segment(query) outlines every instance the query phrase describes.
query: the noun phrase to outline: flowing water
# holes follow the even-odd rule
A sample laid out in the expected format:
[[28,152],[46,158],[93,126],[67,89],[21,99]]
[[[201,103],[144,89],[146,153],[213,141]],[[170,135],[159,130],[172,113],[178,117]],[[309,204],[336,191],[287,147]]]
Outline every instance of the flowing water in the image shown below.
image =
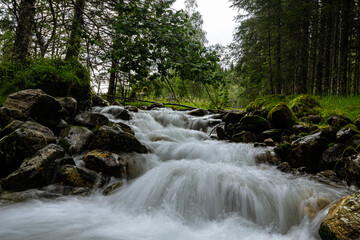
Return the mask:
[[[150,149],[152,154],[137,155],[145,172],[140,177],[127,183],[110,196],[104,196],[97,192],[88,197],[63,197],[55,199],[38,199],[12,204],[0,204],[0,240],[26,239],[31,240],[63,239],[78,240],[102,239],[107,240],[171,240],[175,239],[188,240],[212,239],[217,240],[248,239],[319,239],[317,232],[322,219],[326,216],[327,208],[321,210],[326,202],[331,202],[348,193],[348,189],[321,184],[311,180],[305,176],[296,176],[279,172],[272,166],[256,164],[255,156],[266,149],[255,148],[251,145],[212,140],[209,136],[211,129],[208,125],[211,120],[207,118],[197,118],[189,116],[182,112],[162,109],[132,113],[132,121],[123,123],[130,124],[134,130],[138,139]],[[108,113],[112,106],[102,109],[95,109],[112,118]]]

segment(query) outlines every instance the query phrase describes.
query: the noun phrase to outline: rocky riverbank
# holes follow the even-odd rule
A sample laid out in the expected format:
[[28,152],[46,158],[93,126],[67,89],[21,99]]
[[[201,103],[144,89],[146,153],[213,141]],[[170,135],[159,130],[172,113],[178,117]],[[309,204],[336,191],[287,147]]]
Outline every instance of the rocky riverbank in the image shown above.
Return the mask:
[[[86,195],[100,189],[107,195],[122,185],[124,179],[133,179],[142,174],[137,153],[148,153],[148,148],[139,142],[130,126],[122,123],[113,123],[103,114],[88,111],[91,106],[105,106],[109,104],[94,96],[91,102],[78,102],[72,98],[57,99],[44,93],[43,91],[34,89],[11,94],[0,109],[0,178],[1,182],[0,199],[22,200],[27,197],[25,189],[46,189],[43,197],[55,197],[63,195]],[[244,111],[220,112],[212,116],[212,124],[217,125],[215,138],[226,141],[252,143],[257,147],[274,147],[274,151],[265,152],[257,157],[258,161],[276,165],[280,171],[292,173],[311,173],[314,179],[331,183],[350,184],[360,187],[360,130],[360,118],[353,122],[349,119],[342,116],[335,115],[328,118],[326,127],[316,124],[323,120],[315,114],[303,116],[300,121],[296,109],[303,109],[301,105],[291,109],[285,104],[281,103],[269,110],[261,109]],[[329,214],[321,226],[320,233],[323,239],[357,239],[359,235],[359,193],[339,200],[331,206]],[[107,111],[112,117],[126,121],[132,118],[128,111],[139,111],[133,107],[122,108],[116,107]],[[210,113],[202,108],[187,113],[193,116],[203,116]],[[150,110],[155,107],[162,107],[160,103],[142,110]]]

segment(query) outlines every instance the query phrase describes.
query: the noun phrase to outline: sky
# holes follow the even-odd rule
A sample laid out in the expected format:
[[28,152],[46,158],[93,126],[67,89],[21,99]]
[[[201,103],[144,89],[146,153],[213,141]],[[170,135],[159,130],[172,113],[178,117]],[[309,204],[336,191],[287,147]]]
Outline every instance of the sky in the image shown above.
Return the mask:
[[[207,33],[207,38],[211,46],[218,43],[225,46],[231,42],[233,37],[233,33],[236,25],[233,18],[237,15],[237,10],[230,8],[231,3],[227,0],[197,0],[198,6],[198,10],[202,15],[204,23],[203,28]],[[178,9],[184,9],[184,0],[177,0],[173,7],[173,8]]]

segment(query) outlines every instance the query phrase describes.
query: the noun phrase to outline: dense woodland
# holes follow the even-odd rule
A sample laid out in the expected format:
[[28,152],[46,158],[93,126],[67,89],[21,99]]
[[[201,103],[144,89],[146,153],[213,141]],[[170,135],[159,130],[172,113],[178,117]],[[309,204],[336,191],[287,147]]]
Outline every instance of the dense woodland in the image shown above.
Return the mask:
[[295,94],[306,93],[318,95],[358,95],[360,90],[360,1],[356,0],[304,0],[231,0],[232,7],[239,10],[233,43],[229,46],[208,46],[206,34],[202,29],[202,16],[197,10],[196,0],[186,0],[186,10],[177,11],[171,7],[175,0],[74,0],[70,1],[52,0],[0,0],[0,95],[5,96],[17,90],[32,87],[40,87],[55,95],[72,95],[82,98],[90,89],[90,80],[93,93],[107,93],[109,99],[116,95],[123,98],[147,98],[196,103],[199,99],[210,102],[212,107],[239,106],[239,102],[248,100],[264,94]]

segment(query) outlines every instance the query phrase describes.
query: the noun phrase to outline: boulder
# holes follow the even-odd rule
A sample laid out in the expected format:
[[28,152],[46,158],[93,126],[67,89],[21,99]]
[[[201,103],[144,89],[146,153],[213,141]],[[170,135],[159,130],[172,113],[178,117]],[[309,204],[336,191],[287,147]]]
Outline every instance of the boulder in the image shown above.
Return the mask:
[[85,112],[78,114],[75,118],[75,122],[80,125],[83,126],[90,128],[94,128],[100,126],[105,125],[109,123],[109,119],[105,116],[103,114],[91,112]]
[[270,124],[273,128],[286,129],[291,129],[291,128],[294,124],[296,120],[296,119],[293,113],[285,103],[279,103],[270,111],[267,118]]
[[357,128],[358,129],[360,130],[360,118],[357,118],[354,123],[354,124]]
[[319,124],[323,119],[321,116],[317,115],[308,115],[306,118],[306,122],[315,124]]
[[59,141],[60,145],[70,153],[73,154],[81,153],[83,150],[87,149],[90,144],[95,137],[95,134],[88,129],[84,127],[78,126],[71,126],[61,130],[59,137]]
[[291,143],[291,156],[289,160],[290,165],[295,168],[300,167],[307,167],[310,172],[318,172],[320,168],[320,160],[322,156],[324,151],[327,149],[329,141],[321,136],[321,133],[318,133],[304,137],[303,137]]
[[285,131],[281,129],[270,129],[261,133],[258,137],[259,141],[264,141],[266,139],[270,138],[274,140],[276,142],[280,142],[284,140],[282,139],[287,137],[286,131]]
[[[147,110],[151,110],[155,108],[163,108],[166,106],[162,103],[154,103],[148,107],[147,106]],[[146,110],[145,108],[144,110]]]
[[3,129],[0,132],[0,139],[5,136],[10,134],[16,130],[17,129],[21,128],[30,129],[38,132],[43,134],[48,144],[56,142],[56,138],[53,132],[48,128],[38,123],[30,121],[22,122],[24,121],[14,120],[8,125]]
[[333,115],[327,119],[327,122],[329,125],[337,127],[339,129],[343,127],[348,124],[352,124],[352,121],[348,118],[341,115],[335,115],[335,114]]
[[245,117],[246,113],[245,111],[238,111],[236,112],[230,112],[225,115],[222,119],[223,123],[224,121],[226,125],[227,125],[231,123],[231,124],[235,124],[239,123],[242,118]]
[[360,190],[352,195],[343,197],[332,204],[326,217],[322,222],[320,226],[319,233],[322,239],[325,240],[325,239],[344,240],[359,239],[360,237]]
[[346,145],[342,143],[339,143],[332,146],[325,150],[321,158],[320,163],[320,169],[323,170],[334,170],[335,168],[336,163],[339,161],[342,156],[343,152],[346,147]]
[[88,169],[83,167],[80,167],[72,165],[64,165],[59,169],[58,174],[59,172],[59,178],[62,183],[69,186],[78,187],[101,187],[108,183],[109,179],[109,177],[107,177],[94,171]]
[[287,173],[292,172],[292,170],[293,170],[288,162],[283,162],[281,163],[277,166],[277,169],[282,172],[286,172]]
[[353,136],[357,134],[360,134],[360,131],[352,124],[348,124],[342,128],[337,132],[336,137],[339,142],[343,142],[349,139]]
[[349,157],[345,159],[344,164],[345,162],[345,179],[348,183],[349,184],[353,184],[358,186],[359,188],[360,186],[360,153]]
[[93,170],[97,172],[101,172],[107,175],[126,179],[128,174],[128,165],[127,161],[123,158],[122,158],[117,154],[106,151],[94,150],[84,156],[83,160],[84,160],[86,168]]
[[109,106],[109,102],[103,99],[99,96],[98,95],[94,95],[91,97],[91,101],[93,105],[94,106],[98,106],[102,107]]
[[189,112],[186,114],[193,116],[197,116],[199,117],[204,116],[208,114],[208,111],[198,108],[200,109],[196,109]]
[[22,191],[28,189],[42,187],[51,184],[54,180],[55,173],[57,169],[57,164],[56,160],[63,158],[66,152],[59,146],[54,144],[51,144],[38,151],[34,157],[29,158],[25,159],[17,170],[12,173],[2,180],[1,185],[4,190],[15,191]]
[[226,140],[230,138],[227,134],[223,128],[218,126],[217,128],[216,126],[216,130],[217,136],[219,140]]
[[231,139],[234,142],[251,143],[253,143],[257,141],[257,138],[255,134],[251,132],[243,131],[240,133],[234,134]]
[[131,119],[131,115],[129,114],[128,110],[124,109],[125,108],[114,106],[110,106],[112,107],[105,108],[102,112],[102,113],[106,113],[111,115],[116,119],[129,120]]
[[3,107],[20,110],[25,112],[29,110],[31,106],[35,103],[40,96],[45,95],[46,95],[46,93],[40,89],[26,89],[28,90],[23,90],[9,95],[3,104]]
[[[268,122],[263,118],[259,116],[253,115],[249,115],[251,116],[246,116],[241,119],[239,123],[243,131],[248,131],[256,133],[260,133],[268,129]],[[237,133],[237,130],[234,131]]]
[[343,183],[343,182],[335,172],[336,171],[330,170],[324,170],[326,171],[322,171],[312,176],[311,179],[313,179],[326,184],[331,184],[329,185],[336,183],[334,184],[339,184]]
[[291,148],[291,144],[287,143],[280,143],[282,144],[278,144],[274,149],[274,151],[280,158],[281,162],[286,162],[290,160]]
[[294,133],[298,135],[298,134],[303,133],[310,133],[310,126],[305,124],[297,124],[292,126],[292,131],[293,129]]
[[2,128],[6,126],[15,120],[24,120],[25,118],[23,115],[22,111],[15,109],[8,108],[4,107],[1,107],[0,110],[0,128]]
[[148,149],[137,140],[134,135],[124,131],[119,125],[115,124],[108,124],[110,125],[105,125],[98,128],[95,132],[96,136],[90,147],[92,149],[98,149],[105,150],[118,153],[119,152],[130,152],[147,153]]
[[63,109],[64,116],[65,120],[71,123],[73,122],[73,120],[77,113],[78,108],[78,104],[76,100],[74,98],[70,97],[66,97],[58,99]]
[[291,105],[291,109],[298,117],[302,117],[310,115],[318,114],[319,112],[320,103],[315,99],[311,96],[306,94],[305,95],[301,95],[292,100]]
[[328,125],[324,127],[319,129],[317,132],[320,132],[322,137],[326,138],[333,142],[337,141],[337,140],[336,136],[339,129],[339,128],[336,127],[336,126]]
[[37,151],[41,149],[47,145],[46,139],[42,133],[29,129],[23,128],[19,128],[10,134],[0,140],[0,178],[5,177],[19,167],[24,159],[33,156]]

